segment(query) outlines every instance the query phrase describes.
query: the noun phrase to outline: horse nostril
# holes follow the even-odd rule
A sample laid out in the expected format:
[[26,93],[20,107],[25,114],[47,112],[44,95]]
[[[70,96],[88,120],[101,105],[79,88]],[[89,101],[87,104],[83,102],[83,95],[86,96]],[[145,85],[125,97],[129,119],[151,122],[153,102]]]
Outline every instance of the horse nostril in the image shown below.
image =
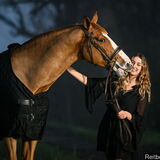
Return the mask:
[[130,70],[131,70],[133,66],[131,65],[133,64],[127,63],[127,69]]

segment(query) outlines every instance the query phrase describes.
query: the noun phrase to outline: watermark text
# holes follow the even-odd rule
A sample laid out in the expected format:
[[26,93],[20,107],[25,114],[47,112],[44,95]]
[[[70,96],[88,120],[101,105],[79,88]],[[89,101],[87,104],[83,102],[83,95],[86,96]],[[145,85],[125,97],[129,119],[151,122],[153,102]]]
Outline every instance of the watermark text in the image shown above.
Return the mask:
[[153,154],[149,153],[145,153],[144,155],[144,159],[147,160],[160,160],[160,152],[159,154],[157,153],[151,153]]

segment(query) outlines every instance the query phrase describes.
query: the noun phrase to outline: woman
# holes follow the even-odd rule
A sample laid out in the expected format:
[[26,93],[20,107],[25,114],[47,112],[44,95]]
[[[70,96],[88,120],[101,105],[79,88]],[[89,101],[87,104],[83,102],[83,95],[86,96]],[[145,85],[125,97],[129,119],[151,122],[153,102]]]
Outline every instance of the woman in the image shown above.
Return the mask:
[[[105,152],[106,158],[108,160],[129,160],[133,157],[133,153],[137,150],[138,145],[143,133],[144,127],[144,121],[146,113],[146,105],[150,100],[151,91],[150,90],[151,87],[148,66],[146,60],[144,56],[140,54],[133,57],[132,58],[133,67],[130,73],[126,77],[122,77],[116,80],[115,79],[111,81],[112,90],[117,99],[119,105],[121,110],[117,112],[115,108],[114,104],[108,101],[107,106],[107,110],[100,124],[98,132],[97,143],[97,150]],[[68,72],[78,79],[81,82],[86,85],[86,90],[88,102],[93,104],[96,100],[105,90],[105,84],[106,78],[88,78],[84,75],[78,72],[72,68],[68,68]],[[131,134],[129,138],[129,134],[125,135],[125,133],[119,125],[124,120],[129,129],[129,133]],[[110,95],[106,97],[112,97]],[[130,138],[130,141],[127,140]]]

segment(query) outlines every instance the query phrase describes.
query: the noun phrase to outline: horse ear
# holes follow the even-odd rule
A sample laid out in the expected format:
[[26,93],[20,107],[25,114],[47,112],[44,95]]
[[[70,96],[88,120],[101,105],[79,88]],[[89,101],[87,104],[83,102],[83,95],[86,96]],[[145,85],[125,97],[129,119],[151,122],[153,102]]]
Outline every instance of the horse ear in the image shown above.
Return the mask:
[[91,21],[90,21],[89,17],[85,16],[87,17],[84,17],[83,22],[84,27],[88,30],[90,26]]
[[97,23],[98,19],[98,16],[97,11],[96,11],[93,16],[93,17],[91,21],[93,23]]

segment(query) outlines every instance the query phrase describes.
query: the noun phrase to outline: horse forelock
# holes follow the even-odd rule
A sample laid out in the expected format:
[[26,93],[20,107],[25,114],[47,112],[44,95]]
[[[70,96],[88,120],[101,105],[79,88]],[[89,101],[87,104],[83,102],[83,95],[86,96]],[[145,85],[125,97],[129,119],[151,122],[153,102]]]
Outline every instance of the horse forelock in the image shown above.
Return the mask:
[[98,24],[92,23],[93,29],[97,30],[102,33],[108,34],[107,30],[102,27]]

